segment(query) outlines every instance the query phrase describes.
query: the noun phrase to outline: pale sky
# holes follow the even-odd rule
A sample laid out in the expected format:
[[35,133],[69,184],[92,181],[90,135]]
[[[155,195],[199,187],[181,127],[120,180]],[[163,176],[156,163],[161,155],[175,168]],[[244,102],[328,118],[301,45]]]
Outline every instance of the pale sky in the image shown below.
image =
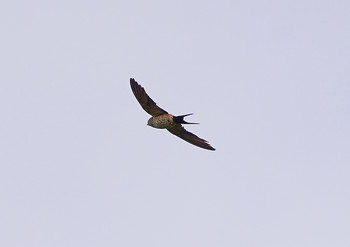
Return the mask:
[[[349,1],[119,1],[34,1],[6,1],[0,7],[0,82],[0,246],[13,247],[113,246],[130,247],[148,246],[155,247],[262,247],[311,247],[350,247],[350,62]],[[186,120],[202,124],[186,126],[188,130],[209,141],[217,150],[213,152],[193,146],[167,132],[146,126],[149,115],[143,111],[131,92],[129,77],[135,78],[159,106],[175,115],[195,113]]]

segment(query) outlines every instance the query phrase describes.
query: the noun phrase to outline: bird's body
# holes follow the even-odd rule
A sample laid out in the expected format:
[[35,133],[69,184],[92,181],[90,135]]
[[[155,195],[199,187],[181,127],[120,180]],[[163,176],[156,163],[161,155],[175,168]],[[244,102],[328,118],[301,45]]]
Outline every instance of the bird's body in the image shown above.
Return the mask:
[[161,108],[148,96],[143,87],[138,84],[132,77],[130,80],[130,85],[135,96],[138,101],[144,110],[152,116],[148,121],[148,125],[155,128],[162,129],[167,129],[171,133],[192,144],[205,149],[212,150],[216,150],[211,146],[210,146],[206,140],[202,139],[195,135],[185,130],[181,124],[195,124],[184,121],[184,117],[193,114],[188,114],[179,116],[175,116],[169,113]]
[[151,117],[148,121],[148,125],[152,127],[162,129],[166,129],[173,128],[180,124],[198,124],[196,123],[191,123],[184,121],[184,117],[191,115],[193,113],[179,116],[175,116],[171,114],[164,114],[156,116]]
[[162,129],[166,129],[174,125],[174,116],[170,114],[162,114],[162,115],[151,117],[148,121],[148,125],[155,128]]

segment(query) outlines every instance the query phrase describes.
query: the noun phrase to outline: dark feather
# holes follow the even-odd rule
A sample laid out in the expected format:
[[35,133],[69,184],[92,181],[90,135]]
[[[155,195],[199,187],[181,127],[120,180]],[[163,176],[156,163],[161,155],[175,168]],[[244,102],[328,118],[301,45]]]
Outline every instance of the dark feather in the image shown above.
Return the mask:
[[153,116],[158,116],[163,114],[167,114],[167,112],[158,106],[157,105],[147,94],[143,87],[138,84],[133,78],[130,78],[130,85],[133,92],[136,98],[140,104],[143,109],[148,113]]

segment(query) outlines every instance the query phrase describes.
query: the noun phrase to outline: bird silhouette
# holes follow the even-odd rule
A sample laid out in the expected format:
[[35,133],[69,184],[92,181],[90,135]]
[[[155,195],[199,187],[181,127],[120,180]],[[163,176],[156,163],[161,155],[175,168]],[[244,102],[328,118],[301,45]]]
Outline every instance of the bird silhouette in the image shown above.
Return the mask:
[[163,129],[167,129],[171,133],[192,144],[201,148],[209,150],[215,150],[207,141],[197,136],[192,133],[187,131],[181,124],[198,124],[196,123],[191,123],[184,121],[184,117],[191,115],[193,113],[178,116],[174,116],[161,108],[149,97],[143,87],[136,82],[133,78],[130,78],[130,85],[133,93],[143,109],[152,116],[148,121],[148,125],[155,128]]

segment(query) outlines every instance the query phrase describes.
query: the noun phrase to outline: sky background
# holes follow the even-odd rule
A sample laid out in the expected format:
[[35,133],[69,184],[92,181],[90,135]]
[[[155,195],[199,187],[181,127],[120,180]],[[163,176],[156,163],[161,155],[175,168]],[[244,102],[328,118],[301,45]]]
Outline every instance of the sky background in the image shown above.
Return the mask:
[[[13,247],[82,246],[223,247],[350,246],[350,60],[349,1],[298,0],[276,1],[68,1],[15,1],[2,2],[0,10],[0,117],[0,246]],[[213,152],[193,146],[165,131],[145,126],[149,117],[134,98],[129,83],[129,77],[135,78],[159,106],[175,115],[195,113],[186,119],[201,125],[187,126],[188,130],[209,141],[217,150]]]

